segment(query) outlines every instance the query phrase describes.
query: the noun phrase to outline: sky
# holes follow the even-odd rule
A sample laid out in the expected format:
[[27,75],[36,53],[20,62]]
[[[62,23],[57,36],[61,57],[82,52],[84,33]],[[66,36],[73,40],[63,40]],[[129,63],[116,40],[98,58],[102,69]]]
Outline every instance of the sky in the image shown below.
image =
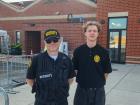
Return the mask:
[[26,1],[34,1],[32,0],[4,0],[2,1],[9,2],[15,2]]

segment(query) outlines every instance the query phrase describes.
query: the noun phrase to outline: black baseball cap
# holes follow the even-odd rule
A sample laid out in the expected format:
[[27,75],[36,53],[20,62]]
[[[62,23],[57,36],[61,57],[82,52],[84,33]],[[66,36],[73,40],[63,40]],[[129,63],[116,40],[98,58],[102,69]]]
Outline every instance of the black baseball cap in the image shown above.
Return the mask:
[[44,40],[56,39],[60,39],[60,35],[58,31],[55,29],[49,29],[45,31],[44,36]]

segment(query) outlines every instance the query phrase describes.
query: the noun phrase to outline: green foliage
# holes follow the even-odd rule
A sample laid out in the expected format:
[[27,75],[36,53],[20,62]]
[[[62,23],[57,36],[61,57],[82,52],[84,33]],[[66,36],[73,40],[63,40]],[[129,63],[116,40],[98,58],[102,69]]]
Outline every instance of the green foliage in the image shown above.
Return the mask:
[[13,55],[21,55],[22,53],[22,44],[20,43],[15,43],[17,44],[13,44],[11,45],[10,54]]
[[20,43],[15,43],[17,44],[13,44],[12,43],[11,48],[22,48],[22,44]]

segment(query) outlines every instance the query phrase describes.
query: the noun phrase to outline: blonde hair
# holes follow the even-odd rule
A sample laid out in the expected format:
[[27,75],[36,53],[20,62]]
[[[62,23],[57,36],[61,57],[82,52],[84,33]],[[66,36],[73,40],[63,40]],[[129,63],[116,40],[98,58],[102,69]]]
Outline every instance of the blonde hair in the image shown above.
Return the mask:
[[101,24],[99,22],[95,21],[88,21],[84,24],[83,25],[83,29],[85,33],[88,27],[93,25],[97,27],[99,33],[100,31],[101,33]]

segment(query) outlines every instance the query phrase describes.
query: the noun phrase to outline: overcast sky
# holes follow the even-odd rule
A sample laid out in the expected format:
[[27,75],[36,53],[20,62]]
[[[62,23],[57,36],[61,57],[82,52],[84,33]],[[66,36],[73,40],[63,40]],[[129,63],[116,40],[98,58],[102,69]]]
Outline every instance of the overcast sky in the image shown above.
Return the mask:
[[26,1],[34,1],[32,0],[4,0],[2,1],[9,2],[15,2]]

